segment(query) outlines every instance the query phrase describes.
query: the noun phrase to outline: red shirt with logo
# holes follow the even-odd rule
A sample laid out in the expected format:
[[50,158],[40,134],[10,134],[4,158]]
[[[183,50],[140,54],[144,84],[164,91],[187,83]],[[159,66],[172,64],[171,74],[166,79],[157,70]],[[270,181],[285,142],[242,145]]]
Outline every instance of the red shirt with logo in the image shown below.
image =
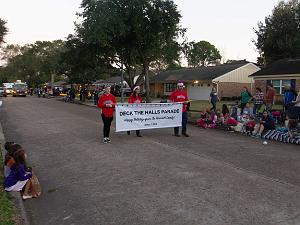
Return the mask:
[[[110,94],[104,94],[99,98],[98,103],[98,107],[102,109],[102,115],[103,113],[105,117],[113,117],[113,115],[115,108],[116,100],[114,95]],[[107,107],[106,104],[110,104],[114,107]]]
[[142,97],[140,95],[136,95],[132,94],[131,95],[128,100],[128,103],[141,103],[142,101]]
[[173,92],[172,93],[169,98],[172,102],[183,102],[183,112],[186,112],[187,108],[187,104],[184,102],[188,101],[188,99],[187,92],[184,90],[176,90]]

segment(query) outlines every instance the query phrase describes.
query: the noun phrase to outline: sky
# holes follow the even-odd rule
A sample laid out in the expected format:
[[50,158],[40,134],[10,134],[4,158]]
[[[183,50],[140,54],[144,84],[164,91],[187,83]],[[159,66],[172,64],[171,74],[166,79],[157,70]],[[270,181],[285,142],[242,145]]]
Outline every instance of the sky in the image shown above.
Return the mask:
[[[255,37],[254,29],[259,21],[263,21],[266,16],[270,15],[278,0],[174,0],[182,16],[181,23],[183,27],[187,29],[186,38],[190,41],[198,41],[205,40],[213,44],[219,49],[224,61],[231,59],[245,59],[249,61],[256,62],[258,54],[252,41]],[[75,13],[80,11],[80,6],[81,0],[0,0],[0,17],[6,21],[9,32],[5,39],[7,44],[22,44],[33,43],[38,40],[43,40],[48,41],[65,38],[70,34],[74,33],[74,22],[79,20]]]

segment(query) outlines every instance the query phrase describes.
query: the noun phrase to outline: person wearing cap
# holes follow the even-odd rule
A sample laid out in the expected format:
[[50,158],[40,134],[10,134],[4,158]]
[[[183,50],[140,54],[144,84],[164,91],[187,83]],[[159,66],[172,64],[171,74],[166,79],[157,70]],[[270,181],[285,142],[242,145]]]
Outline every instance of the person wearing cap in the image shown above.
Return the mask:
[[[170,98],[169,96],[170,101],[174,102],[178,102],[183,103],[182,120],[182,135],[186,137],[188,137],[190,136],[186,133],[187,129],[186,124],[187,126],[187,106],[188,98],[187,93],[184,89],[184,84],[181,82],[180,81],[177,85],[177,89],[171,93]],[[175,127],[174,130],[174,134],[176,137],[180,137],[179,132],[179,127]]]
[[[128,103],[133,104],[137,104],[142,103],[142,98],[140,94],[140,88],[141,87],[137,86],[135,88],[134,86],[133,92],[129,98],[128,101]],[[138,137],[142,137],[140,133],[140,130],[136,130],[136,136]],[[130,135],[130,131],[127,131],[127,134]]]
[[104,92],[104,93],[99,99],[98,104],[97,106],[102,109],[102,114],[101,114],[104,126],[103,127],[103,133],[104,137],[103,142],[105,144],[112,142],[111,141],[109,137],[111,124],[113,120],[113,115],[116,103],[116,101],[115,96],[110,93],[111,89],[111,87],[110,86],[106,86]]

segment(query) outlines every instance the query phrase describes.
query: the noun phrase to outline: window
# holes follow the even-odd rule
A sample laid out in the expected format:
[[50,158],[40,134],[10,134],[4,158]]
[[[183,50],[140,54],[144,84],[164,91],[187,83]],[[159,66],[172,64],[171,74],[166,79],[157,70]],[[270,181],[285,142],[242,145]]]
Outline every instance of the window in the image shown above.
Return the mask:
[[176,89],[177,85],[176,83],[166,83],[165,86],[165,92],[172,92]]
[[271,80],[271,82],[273,85],[277,93],[282,94],[283,94],[284,90],[284,85],[288,84],[291,85],[291,80]]

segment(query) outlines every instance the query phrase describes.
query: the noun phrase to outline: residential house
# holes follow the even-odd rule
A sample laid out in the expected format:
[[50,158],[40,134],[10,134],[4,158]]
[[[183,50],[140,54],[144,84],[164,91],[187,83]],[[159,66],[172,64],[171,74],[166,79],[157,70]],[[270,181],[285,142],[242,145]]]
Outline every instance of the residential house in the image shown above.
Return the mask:
[[150,86],[151,94],[157,97],[168,95],[175,89],[178,81],[180,80],[185,83],[189,98],[196,100],[208,100],[212,87],[216,87],[220,98],[227,97],[240,96],[243,87],[246,86],[251,90],[254,82],[253,78],[248,76],[260,70],[260,68],[254,64],[246,61],[240,61],[235,63],[215,66],[191,68],[186,68],[177,70],[165,71],[155,76],[150,79]]
[[277,100],[279,101],[281,100],[281,96],[284,92],[284,84],[290,84],[293,90],[300,90],[300,58],[295,59],[285,59],[279,60],[267,66],[261,70],[251,75],[250,74],[250,78],[254,78],[255,84],[256,87],[260,87],[265,93],[267,84],[272,83],[277,92]]

